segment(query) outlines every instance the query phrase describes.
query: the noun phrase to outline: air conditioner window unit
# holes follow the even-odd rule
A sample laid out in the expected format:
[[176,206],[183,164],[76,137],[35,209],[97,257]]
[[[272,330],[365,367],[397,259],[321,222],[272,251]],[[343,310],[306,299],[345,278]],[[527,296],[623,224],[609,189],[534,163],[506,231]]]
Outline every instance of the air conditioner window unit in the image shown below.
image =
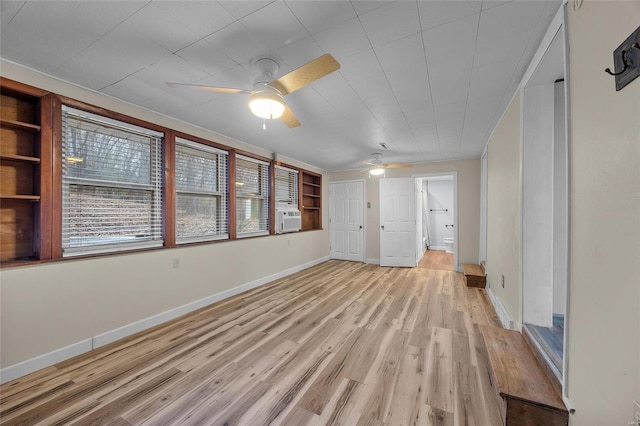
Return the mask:
[[278,203],[276,206],[276,233],[298,232],[301,228],[301,214],[297,207],[293,205],[285,203]]

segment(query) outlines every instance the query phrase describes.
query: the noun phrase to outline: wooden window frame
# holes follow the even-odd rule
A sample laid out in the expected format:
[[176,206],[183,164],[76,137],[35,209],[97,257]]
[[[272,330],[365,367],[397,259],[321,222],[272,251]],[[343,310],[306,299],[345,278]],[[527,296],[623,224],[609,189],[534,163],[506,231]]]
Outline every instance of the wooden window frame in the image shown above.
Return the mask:
[[[304,215],[303,202],[303,176],[312,175],[322,179],[321,174],[287,164],[247,151],[230,147],[220,143],[71,98],[60,95],[0,76],[0,86],[2,90],[40,99],[41,151],[40,178],[37,184],[41,196],[38,219],[34,226],[34,236],[37,240],[37,259],[2,263],[1,268],[23,265],[124,254],[201,244],[215,244],[223,242],[265,237],[275,234],[275,211],[276,205],[275,182],[275,165],[298,170],[298,207]],[[62,109],[63,105],[159,132],[164,133],[163,150],[163,233],[164,247],[135,249],[77,256],[62,258]],[[178,137],[228,152],[227,175],[227,209],[229,238],[214,240],[176,244],[175,225],[176,214],[175,155],[176,141]],[[267,234],[237,238],[236,208],[236,160],[237,154],[269,163],[269,229]],[[318,227],[299,231],[321,230],[322,207],[320,203]]]

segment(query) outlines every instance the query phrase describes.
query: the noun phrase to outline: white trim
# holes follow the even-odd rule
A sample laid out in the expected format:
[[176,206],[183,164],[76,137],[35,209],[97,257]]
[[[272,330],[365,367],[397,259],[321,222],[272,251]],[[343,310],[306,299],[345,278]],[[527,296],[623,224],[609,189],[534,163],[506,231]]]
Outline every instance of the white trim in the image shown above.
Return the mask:
[[18,363],[4,368],[0,370],[0,384],[2,384],[36,371],[50,366],[89,351],[92,349],[92,339],[90,338],[72,344]]
[[81,354],[168,321],[214,303],[303,270],[329,260],[329,255],[244,284],[158,314],[72,344],[1,369],[0,374],[0,384],[4,383]]
[[429,246],[428,250],[433,250],[444,251],[446,250],[446,246]]
[[367,258],[366,261],[367,264],[371,264],[378,265],[380,264],[380,259],[377,259]]
[[495,310],[504,328],[509,329],[514,329],[514,322],[511,318],[510,314],[501,301],[498,297],[494,295],[490,287],[486,289],[486,291]]

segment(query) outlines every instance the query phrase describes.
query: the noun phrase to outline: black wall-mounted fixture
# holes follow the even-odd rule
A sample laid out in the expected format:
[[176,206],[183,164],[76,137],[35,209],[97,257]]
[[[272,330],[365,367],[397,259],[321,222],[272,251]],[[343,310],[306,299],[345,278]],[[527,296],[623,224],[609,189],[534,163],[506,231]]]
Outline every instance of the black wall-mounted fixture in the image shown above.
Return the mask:
[[614,72],[609,68],[605,68],[605,72],[615,77],[616,91],[619,91],[635,79],[640,75],[640,25],[624,42],[617,47],[613,53],[614,67]]

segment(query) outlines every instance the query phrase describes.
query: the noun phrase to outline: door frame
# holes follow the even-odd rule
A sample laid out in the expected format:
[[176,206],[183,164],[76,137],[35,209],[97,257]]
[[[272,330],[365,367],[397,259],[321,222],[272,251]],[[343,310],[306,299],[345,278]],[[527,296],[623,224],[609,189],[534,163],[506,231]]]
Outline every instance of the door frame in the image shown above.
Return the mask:
[[[564,215],[566,220],[566,229],[560,230],[566,237],[566,263],[562,271],[566,281],[566,291],[564,325],[562,373],[562,399],[568,409],[573,411],[573,405],[569,398],[569,360],[568,356],[570,344],[571,316],[570,302],[571,290],[571,278],[570,274],[571,258],[571,190],[572,186],[571,173],[571,149],[572,145],[570,120],[571,104],[569,89],[570,77],[569,44],[567,29],[568,16],[566,10],[567,4],[563,3],[557,12],[547,30],[522,78],[517,90],[520,94],[520,129],[524,129],[525,115],[523,110],[524,102],[524,91],[544,58],[555,37],[560,35],[563,50],[564,72],[565,83],[564,87],[565,101],[564,107],[565,117],[565,134],[566,154],[564,175],[566,180],[567,197],[566,204],[567,210]],[[523,149],[526,140],[522,131],[519,139],[520,161],[520,240],[520,263],[519,267],[520,283],[520,312],[522,321],[519,325],[521,332],[524,322],[524,313],[525,305],[524,292],[523,247],[524,243],[522,235],[524,185],[522,172],[524,164]],[[559,232],[555,228],[552,232]]]
[[331,243],[333,228],[333,223],[331,213],[332,192],[331,189],[334,184],[342,184],[357,183],[361,184],[362,188],[363,228],[363,234],[362,238],[363,248],[360,261],[364,263],[366,260],[367,236],[367,222],[366,191],[367,187],[365,179],[355,179],[351,180],[333,181],[329,182],[329,207],[328,211],[329,221],[329,228],[330,258],[332,258],[333,248],[331,247]]
[[[462,272],[462,268],[459,265],[459,235],[458,228],[459,224],[458,215],[459,217],[458,208],[458,171],[448,171],[446,172],[420,174],[411,175],[415,180],[426,178],[431,178],[447,176],[453,176],[453,187],[454,221],[454,270],[458,272]],[[420,258],[415,260],[419,262]]]

